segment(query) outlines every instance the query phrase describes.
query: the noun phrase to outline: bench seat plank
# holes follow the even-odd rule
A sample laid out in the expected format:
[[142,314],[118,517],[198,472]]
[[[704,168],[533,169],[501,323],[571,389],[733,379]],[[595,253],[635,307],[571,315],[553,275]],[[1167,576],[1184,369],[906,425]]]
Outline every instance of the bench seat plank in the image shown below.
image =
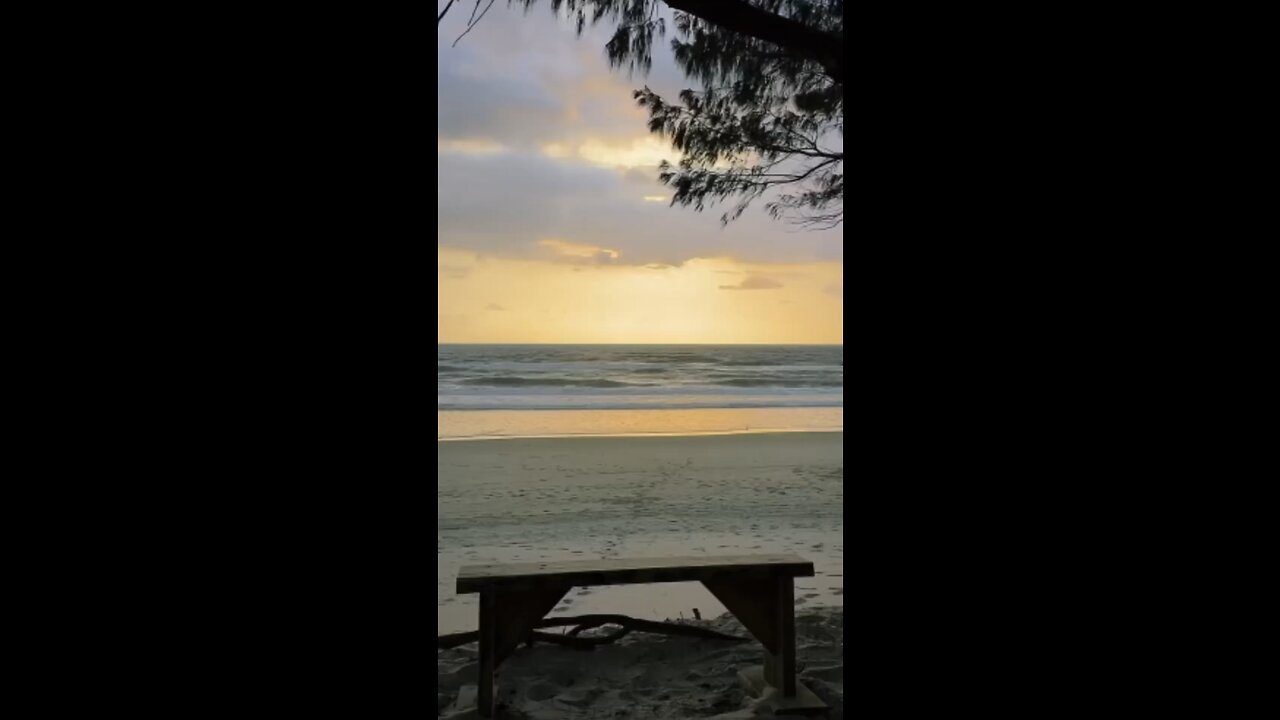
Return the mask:
[[485,589],[498,589],[518,587],[534,587],[549,583],[579,587],[583,586],[664,582],[698,581],[728,574],[743,576],[750,575],[773,577],[814,577],[814,564],[794,554],[758,555],[738,556],[595,559],[575,561],[554,561],[463,566],[459,571],[455,591],[460,594],[475,593]]

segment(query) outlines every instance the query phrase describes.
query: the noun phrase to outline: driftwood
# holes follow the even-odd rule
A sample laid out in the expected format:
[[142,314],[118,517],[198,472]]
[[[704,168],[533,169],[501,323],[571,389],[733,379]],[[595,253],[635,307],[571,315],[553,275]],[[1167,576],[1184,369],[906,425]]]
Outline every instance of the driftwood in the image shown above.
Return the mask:
[[[736,642],[749,642],[750,638],[739,637],[697,626],[638,619],[623,615],[604,614],[569,617],[546,618],[536,623],[535,628],[563,627],[574,626],[567,634],[563,635],[532,631],[526,641],[530,646],[535,640],[589,651],[597,646],[613,642],[634,631],[677,636],[685,636]],[[438,636],[438,649],[448,649],[478,641],[479,631],[460,632]],[[619,629],[601,637],[582,637],[581,632],[604,625],[618,625]]]

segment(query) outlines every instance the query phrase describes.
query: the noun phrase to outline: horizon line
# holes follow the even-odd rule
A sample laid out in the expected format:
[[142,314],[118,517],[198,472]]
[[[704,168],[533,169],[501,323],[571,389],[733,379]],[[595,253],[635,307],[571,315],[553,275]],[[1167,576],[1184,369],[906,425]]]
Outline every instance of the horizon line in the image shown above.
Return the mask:
[[524,345],[531,346],[554,345],[616,345],[621,346],[632,345],[636,346],[649,345],[678,345],[701,346],[791,346],[814,347],[828,347],[843,346],[843,342],[835,343],[803,343],[789,342],[770,343],[766,342],[748,343],[686,342],[644,342],[640,343],[612,342],[444,342],[438,341],[436,345]]

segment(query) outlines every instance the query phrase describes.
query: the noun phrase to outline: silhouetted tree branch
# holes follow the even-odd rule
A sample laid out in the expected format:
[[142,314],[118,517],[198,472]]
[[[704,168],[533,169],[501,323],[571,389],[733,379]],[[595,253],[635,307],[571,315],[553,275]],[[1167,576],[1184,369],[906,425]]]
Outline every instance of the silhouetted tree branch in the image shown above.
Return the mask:
[[438,24],[445,16],[453,5],[456,0],[448,0],[448,1],[443,10],[441,10],[438,16]]
[[761,5],[739,0],[664,0],[668,6],[729,31],[738,33],[777,45],[796,55],[813,59],[821,63],[836,82],[842,82],[844,50],[843,33],[827,32],[764,9]]
[[[721,218],[726,223],[740,216],[752,201],[775,189],[780,192],[765,205],[770,215],[818,228],[839,226],[843,217],[844,0],[507,0],[528,7],[543,1],[575,18],[578,30],[607,19],[616,30],[604,49],[612,66],[646,71],[651,67],[654,36],[665,36],[666,24],[656,12],[660,2],[671,8],[677,37],[671,44],[676,63],[689,79],[702,83],[701,91],[684,90],[676,103],[668,103],[647,87],[634,93],[636,101],[649,112],[648,130],[667,138],[683,157],[675,164],[664,162],[659,169],[659,180],[674,188],[672,203],[700,210],[734,196],[739,202]],[[464,36],[482,18],[474,9]]]

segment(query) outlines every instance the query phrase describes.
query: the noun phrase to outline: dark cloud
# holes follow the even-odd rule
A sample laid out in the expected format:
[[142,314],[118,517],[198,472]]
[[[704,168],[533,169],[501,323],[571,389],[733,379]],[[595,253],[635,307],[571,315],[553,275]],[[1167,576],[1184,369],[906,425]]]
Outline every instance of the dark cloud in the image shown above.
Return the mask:
[[723,290],[760,290],[777,289],[783,287],[782,283],[769,277],[758,275],[753,275],[743,280],[739,285],[722,285],[718,287]]
[[[545,129],[557,127],[561,112],[560,102],[544,91],[537,79],[522,72],[518,66],[501,73],[466,68],[441,50],[439,59],[437,136],[448,139],[488,138],[509,146],[532,146],[541,138],[552,134]],[[473,51],[458,49],[465,54]]]
[[[481,24],[455,47],[450,46],[465,25],[466,13],[451,13],[438,29],[438,245],[507,257],[542,257],[538,242],[548,238],[617,250],[617,255],[594,257],[596,263],[639,265],[679,265],[695,257],[729,256],[756,263],[843,259],[841,231],[801,232],[767,217],[761,201],[737,221],[723,228],[718,219],[727,208],[712,208],[702,214],[651,199],[672,194],[656,180],[656,167],[605,168],[591,165],[573,152],[583,143],[593,142],[616,149],[650,138],[630,90],[646,85],[671,98],[690,83],[676,70],[666,43],[662,42],[650,75],[631,77],[609,69],[603,50],[612,26],[590,29],[579,39],[571,23],[555,18],[544,3],[525,14],[497,3]],[[558,159],[543,154],[547,144],[563,145],[565,157]],[[441,272],[466,272],[461,267]]]
[[[610,28],[596,27],[578,37],[573,25],[557,18],[544,6],[528,13],[492,11],[476,29],[455,47],[451,45],[454,34],[441,32],[437,53],[438,137],[449,139],[485,137],[522,150],[535,150],[544,145],[594,136],[643,133],[645,125],[645,114],[635,103],[631,93],[650,79],[660,79],[662,87],[670,86],[673,98],[680,88],[670,81],[680,76],[669,57],[657,62],[651,78],[630,78],[609,68],[603,48],[611,36]],[[671,55],[663,43],[661,54]]]
[[718,210],[698,213],[686,208],[670,208],[664,203],[643,202],[646,192],[630,186],[619,171],[522,153],[491,155],[438,154],[437,234],[440,245],[509,257],[540,256],[539,241],[552,238],[618,250],[617,263],[643,265],[658,263],[677,265],[696,257],[730,256],[748,261],[771,263],[842,258],[842,237],[839,231],[799,232],[772,220],[759,208],[726,227],[720,224]]
[[488,311],[495,311],[499,312],[501,311],[505,311],[505,308],[498,304],[494,303],[490,303],[484,308]]

